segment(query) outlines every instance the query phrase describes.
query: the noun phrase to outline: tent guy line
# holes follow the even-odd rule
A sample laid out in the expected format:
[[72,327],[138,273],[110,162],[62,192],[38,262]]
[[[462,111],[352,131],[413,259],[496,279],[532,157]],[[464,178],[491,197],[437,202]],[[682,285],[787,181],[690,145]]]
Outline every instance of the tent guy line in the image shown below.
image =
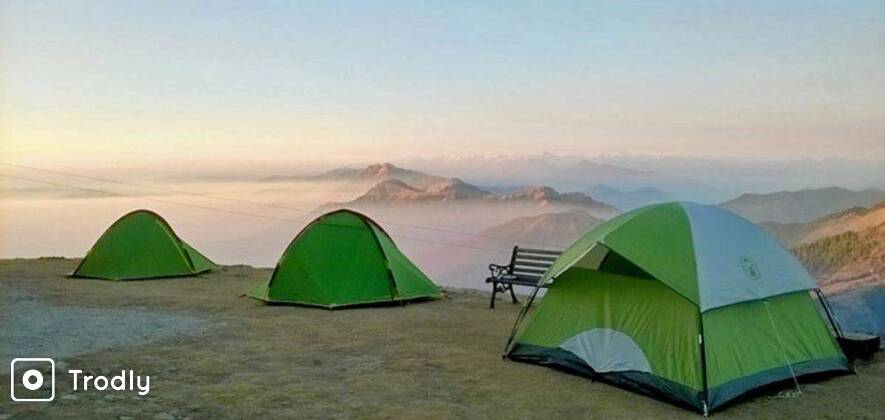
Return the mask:
[[[180,194],[263,207],[294,211],[306,215],[315,214],[317,210],[310,210],[287,206],[236,198],[176,189],[162,188],[145,184],[120,181],[115,179],[91,176],[42,168],[4,162],[0,162],[0,165],[15,168],[37,171],[64,176],[74,177],[126,186],[153,190],[155,191],[176,194]],[[566,245],[557,245],[531,241],[519,241],[509,238],[485,235],[450,229],[432,227],[388,221],[389,220],[375,219],[380,223],[387,225],[468,236],[512,243],[522,243],[527,245],[552,246],[564,247]]]
[[[290,219],[220,208],[180,202],[149,197],[143,197],[99,189],[30,178],[6,174],[0,174],[0,177],[30,182],[98,193],[108,195],[128,198],[149,201],[172,205],[226,213],[247,217],[258,218],[302,225],[310,220],[304,218],[296,219]],[[442,241],[398,235],[393,235],[400,239],[430,243],[455,247],[466,248],[492,252],[509,255],[511,251],[502,249],[495,249]]]

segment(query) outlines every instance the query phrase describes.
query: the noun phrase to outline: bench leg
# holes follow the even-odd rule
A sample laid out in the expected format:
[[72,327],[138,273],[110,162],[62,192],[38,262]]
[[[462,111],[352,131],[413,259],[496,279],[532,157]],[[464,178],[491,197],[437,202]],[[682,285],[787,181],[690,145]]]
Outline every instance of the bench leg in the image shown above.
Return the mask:
[[512,303],[514,304],[518,304],[519,302],[515,294],[513,284],[509,285],[509,289],[512,299]]
[[496,294],[498,290],[498,287],[496,282],[492,282],[492,290],[490,304],[490,309],[494,309],[495,308],[495,304]]

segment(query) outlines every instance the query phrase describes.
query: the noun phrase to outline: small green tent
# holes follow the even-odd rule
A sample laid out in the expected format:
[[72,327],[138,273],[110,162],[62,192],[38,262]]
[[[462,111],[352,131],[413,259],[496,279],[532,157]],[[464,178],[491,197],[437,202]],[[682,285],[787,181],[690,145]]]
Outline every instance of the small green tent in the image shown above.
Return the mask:
[[157,214],[148,210],[137,210],[123,216],[110,226],[93,246],[71,276],[76,277],[112,280],[130,280],[190,276],[217,268],[215,264],[179,238],[165,220]]
[[294,239],[280,258],[269,281],[256,289],[251,296],[265,301],[275,303],[291,303],[333,308],[353,305],[435,298],[439,298],[441,293],[437,286],[406,257],[400,251],[385,231],[376,223],[366,216],[350,210],[339,210],[322,215],[305,227]]
[[668,400],[705,413],[769,384],[797,379],[801,375],[849,371],[849,365],[809,292],[816,285],[796,258],[775,240],[752,223],[721,208],[691,203],[668,203],[641,208],[619,216],[595,228],[565,251],[540,281],[550,287],[534,310],[529,302],[519,316],[505,354],[514,360],[553,366]]

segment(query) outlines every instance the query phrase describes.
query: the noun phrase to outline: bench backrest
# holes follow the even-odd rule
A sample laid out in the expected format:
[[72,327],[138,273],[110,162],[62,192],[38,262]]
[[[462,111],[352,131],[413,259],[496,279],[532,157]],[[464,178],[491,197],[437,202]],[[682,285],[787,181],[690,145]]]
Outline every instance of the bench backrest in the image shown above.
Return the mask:
[[517,276],[520,280],[538,282],[561,254],[561,251],[527,248],[523,248],[516,246],[513,250],[509,270],[509,274]]

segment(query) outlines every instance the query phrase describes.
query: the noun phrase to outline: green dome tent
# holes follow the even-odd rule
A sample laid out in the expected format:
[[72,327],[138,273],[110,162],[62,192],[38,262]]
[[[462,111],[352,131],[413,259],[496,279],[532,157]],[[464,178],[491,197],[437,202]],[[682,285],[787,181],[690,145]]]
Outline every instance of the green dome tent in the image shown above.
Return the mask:
[[111,280],[133,280],[187,276],[191,276],[217,268],[215,264],[179,238],[165,220],[156,213],[146,210],[138,210],[127,214],[120,218],[107,229],[93,246],[71,276],[75,277]]
[[429,279],[398,249],[389,236],[379,225],[364,215],[348,210],[338,210],[319,217],[303,229],[294,239],[280,258],[269,281],[256,289],[251,296],[272,303],[292,303],[332,308],[355,305],[434,298],[439,298],[441,293],[435,284]]
[[550,287],[533,311],[527,303],[516,324],[504,355],[513,360],[553,366],[691,407],[705,413],[760,388],[776,382],[793,380],[805,374],[849,372],[849,365],[809,292],[816,284],[793,255],[753,223],[720,208],[692,203],[667,203],[641,208],[621,215],[590,231],[564,252],[540,281]]

